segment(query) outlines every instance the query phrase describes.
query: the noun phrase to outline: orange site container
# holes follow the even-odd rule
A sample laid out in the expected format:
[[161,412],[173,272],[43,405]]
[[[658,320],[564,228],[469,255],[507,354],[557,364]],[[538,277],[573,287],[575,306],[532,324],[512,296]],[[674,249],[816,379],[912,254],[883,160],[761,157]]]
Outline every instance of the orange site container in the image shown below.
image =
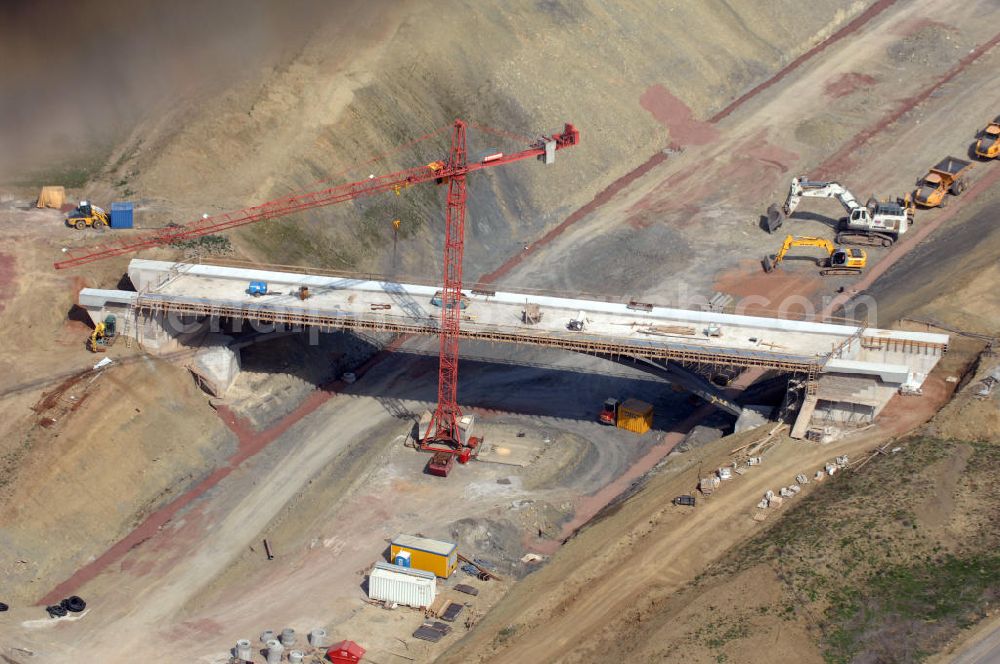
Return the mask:
[[620,405],[617,420],[617,427],[642,435],[652,428],[653,414],[653,406],[637,399],[629,399]]

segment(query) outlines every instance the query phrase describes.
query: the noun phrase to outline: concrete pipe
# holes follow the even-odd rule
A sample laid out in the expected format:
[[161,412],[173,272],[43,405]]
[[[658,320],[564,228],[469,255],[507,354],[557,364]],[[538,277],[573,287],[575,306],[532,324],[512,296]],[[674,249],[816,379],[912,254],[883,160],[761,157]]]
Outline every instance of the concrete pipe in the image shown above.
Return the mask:
[[278,640],[273,639],[266,642],[267,650],[267,659],[266,657],[267,664],[280,664],[284,650],[284,648]]
[[236,642],[236,658],[241,662],[252,662],[253,658],[253,654],[251,642],[245,639],[241,639]]
[[310,645],[316,648],[324,648],[328,646],[327,637],[327,632],[323,629],[316,628],[310,631],[308,637],[308,641]]
[[288,664],[301,664],[305,655],[301,651],[289,651],[288,658]]
[[285,628],[282,632],[280,636],[280,640],[283,646],[287,648],[292,646],[295,644],[296,638],[295,630],[291,628]]
[[261,643],[266,643],[271,640],[275,639],[275,634],[273,630],[266,630],[260,635],[260,639]]

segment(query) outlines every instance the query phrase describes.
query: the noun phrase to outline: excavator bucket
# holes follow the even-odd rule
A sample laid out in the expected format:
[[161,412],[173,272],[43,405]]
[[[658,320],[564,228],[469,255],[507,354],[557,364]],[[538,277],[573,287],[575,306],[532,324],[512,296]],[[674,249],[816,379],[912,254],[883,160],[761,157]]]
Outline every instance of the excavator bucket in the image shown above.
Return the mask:
[[766,255],[762,261],[762,265],[765,272],[768,273],[772,272],[776,267],[776,261],[774,256],[770,255]]
[[785,214],[780,204],[774,203],[768,207],[766,221],[768,233],[772,233],[781,227],[785,218]]

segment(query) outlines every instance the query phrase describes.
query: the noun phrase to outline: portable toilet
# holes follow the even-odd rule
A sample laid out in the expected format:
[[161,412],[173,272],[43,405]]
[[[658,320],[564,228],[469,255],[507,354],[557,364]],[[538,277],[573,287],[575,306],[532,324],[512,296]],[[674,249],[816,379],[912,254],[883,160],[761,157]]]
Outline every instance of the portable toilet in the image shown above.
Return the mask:
[[394,564],[401,567],[411,567],[411,552],[404,550],[400,550],[395,556],[393,560]]
[[110,213],[110,227],[113,229],[120,229],[133,228],[133,203],[129,202],[112,202]]
[[400,534],[390,542],[390,559],[395,561],[398,554],[402,552],[408,552],[410,556],[410,567],[434,573],[438,577],[447,579],[458,567],[457,552],[457,545],[452,542],[442,541],[408,535]]
[[366,650],[353,641],[345,640],[328,649],[326,655],[327,659],[334,664],[356,664],[363,659]]

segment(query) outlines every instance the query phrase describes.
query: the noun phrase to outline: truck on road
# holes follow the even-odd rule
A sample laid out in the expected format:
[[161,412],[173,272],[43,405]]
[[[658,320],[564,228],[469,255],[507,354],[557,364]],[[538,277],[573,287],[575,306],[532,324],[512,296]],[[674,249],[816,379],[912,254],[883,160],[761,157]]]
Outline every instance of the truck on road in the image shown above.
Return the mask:
[[986,128],[981,131],[975,146],[975,152],[978,157],[986,159],[991,159],[1000,156],[1000,116],[997,116]]
[[925,207],[929,208],[947,205],[946,194],[959,195],[967,188],[966,176],[972,167],[972,162],[949,156],[939,162],[919,181],[913,197],[916,204]]

